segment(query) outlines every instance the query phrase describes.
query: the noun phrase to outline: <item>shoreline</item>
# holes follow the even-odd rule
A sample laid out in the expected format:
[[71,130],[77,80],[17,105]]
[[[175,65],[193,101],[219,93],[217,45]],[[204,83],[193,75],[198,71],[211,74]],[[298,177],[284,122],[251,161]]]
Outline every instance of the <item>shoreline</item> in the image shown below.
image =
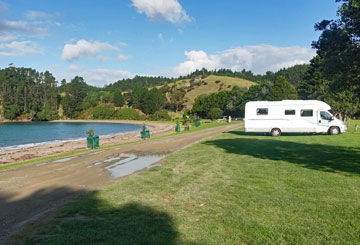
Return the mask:
[[[4,165],[19,162],[26,161],[42,157],[50,156],[69,152],[87,149],[86,144],[86,138],[56,143],[49,143],[30,147],[22,149],[6,150],[0,150],[0,165]],[[151,126],[150,131],[152,137],[162,135],[174,131],[174,125],[162,123],[127,120],[55,120],[50,122],[72,122],[103,123],[117,123],[143,125],[144,123],[148,126]],[[100,136],[100,151],[102,146],[106,146],[125,143],[140,140],[140,135],[139,131],[129,132]]]

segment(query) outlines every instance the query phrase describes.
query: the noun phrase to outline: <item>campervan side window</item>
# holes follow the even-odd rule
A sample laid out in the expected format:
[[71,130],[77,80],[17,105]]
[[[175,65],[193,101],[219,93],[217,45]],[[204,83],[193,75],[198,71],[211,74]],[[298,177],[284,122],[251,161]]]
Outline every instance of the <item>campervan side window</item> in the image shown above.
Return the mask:
[[295,110],[285,110],[285,115],[295,115]]
[[257,115],[268,115],[268,108],[257,108]]
[[301,114],[300,112],[301,117],[312,117],[313,115],[313,110],[301,110]]

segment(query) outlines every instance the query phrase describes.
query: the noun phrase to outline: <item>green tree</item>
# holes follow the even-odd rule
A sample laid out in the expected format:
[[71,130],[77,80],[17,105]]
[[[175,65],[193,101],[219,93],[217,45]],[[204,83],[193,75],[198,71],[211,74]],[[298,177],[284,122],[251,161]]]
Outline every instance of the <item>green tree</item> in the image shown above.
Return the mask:
[[360,104],[359,100],[360,94],[360,31],[360,0],[337,0],[343,2],[338,11],[339,19],[333,20],[324,20],[315,25],[315,29],[322,32],[319,39],[312,44],[321,60],[320,65],[320,70],[324,79],[329,81],[328,88],[328,97],[326,99],[334,109],[335,113],[344,118],[353,116],[359,113]]
[[271,87],[267,96],[266,97],[267,100],[274,101],[279,101],[287,99],[297,99],[297,96],[295,88],[289,83],[286,81],[285,77],[281,76],[279,76]]
[[36,119],[40,121],[47,121],[59,119],[57,112],[51,109],[50,105],[46,104],[45,104],[42,110],[36,114]]
[[161,109],[165,106],[166,101],[166,97],[165,96],[161,91],[156,88],[153,88],[145,93],[142,104],[140,106],[142,111],[147,114],[152,114]]
[[7,119],[11,120],[15,120],[19,115],[17,111],[17,107],[14,105],[8,105],[4,107],[4,117]]
[[170,101],[169,103],[170,109],[176,112],[183,109],[184,105],[184,99],[186,92],[183,88],[179,89],[174,90],[176,91],[171,92],[169,97]]
[[86,110],[87,109],[92,108],[90,107],[94,107],[98,104],[99,100],[99,94],[96,92],[91,92],[87,94],[87,96],[83,99],[82,104],[82,108]]
[[123,96],[120,90],[118,90],[114,92],[113,97],[113,102],[116,107],[122,107],[125,103]]
[[147,90],[145,87],[139,86],[137,86],[133,88],[130,95],[129,105],[133,107],[134,108],[141,109],[141,105],[143,104],[144,97],[147,92]]
[[88,86],[85,82],[83,78],[77,76],[73,79],[72,79],[70,83],[66,84],[66,86],[65,90],[66,94],[64,98],[63,99],[63,104],[64,114],[69,117],[71,118],[75,117],[79,114],[82,109],[82,103],[85,97],[87,96]]
[[317,55],[310,60],[310,65],[304,76],[304,80],[300,82],[298,88],[297,86],[297,91],[301,99],[313,99],[320,100],[324,101],[329,94],[329,81],[325,79],[322,70],[322,61],[321,57]]

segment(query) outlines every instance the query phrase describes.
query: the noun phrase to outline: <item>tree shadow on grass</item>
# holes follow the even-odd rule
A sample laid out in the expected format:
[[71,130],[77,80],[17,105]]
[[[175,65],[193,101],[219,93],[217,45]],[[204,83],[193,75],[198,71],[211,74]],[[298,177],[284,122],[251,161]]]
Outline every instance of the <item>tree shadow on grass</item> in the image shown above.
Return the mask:
[[252,156],[260,159],[279,160],[297,164],[310,169],[332,172],[341,172],[349,174],[360,174],[360,148],[354,147],[346,147],[326,145],[316,144],[306,144],[297,142],[285,141],[270,138],[257,139],[259,138],[252,138],[248,133],[234,131],[230,133],[249,137],[243,137],[228,139],[221,139],[203,142],[204,144],[211,145],[224,149],[229,153]]
[[46,188],[37,190],[25,197],[18,198],[18,193],[11,193],[0,190],[0,244],[2,244],[13,234],[22,230],[27,225],[37,219],[47,214],[58,207],[78,196],[86,193],[86,190],[75,190],[65,187],[60,187],[58,188]]
[[[55,214],[50,215],[50,218],[42,217],[36,221],[29,222],[23,231],[14,235],[8,239],[0,240],[0,243],[11,244],[25,243],[26,244],[173,244],[177,243],[178,232],[175,227],[172,217],[167,213],[139,203],[132,202],[121,205],[111,204],[103,199],[98,197],[98,192],[92,192],[79,198],[80,199],[67,205]],[[56,197],[62,197],[67,194],[70,196],[84,194],[80,191],[75,191],[65,188],[57,188],[55,189],[38,191],[34,194],[20,200],[12,201],[13,197],[8,195],[0,195],[0,218],[4,225],[11,225],[10,230],[19,225],[29,217],[28,212],[32,212],[31,217],[36,216],[36,212],[41,213],[42,210],[49,208],[43,201],[56,199]],[[17,217],[16,223],[12,220],[13,216]],[[3,235],[9,237],[3,229]],[[21,215],[16,214],[17,208]],[[34,213],[32,209],[38,210]]]

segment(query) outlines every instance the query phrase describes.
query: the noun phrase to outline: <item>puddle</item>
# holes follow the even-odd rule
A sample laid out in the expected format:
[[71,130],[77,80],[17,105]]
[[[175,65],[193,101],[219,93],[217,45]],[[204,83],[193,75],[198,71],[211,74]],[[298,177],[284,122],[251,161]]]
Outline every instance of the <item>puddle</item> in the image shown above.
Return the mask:
[[50,162],[42,162],[34,165],[37,167],[45,165],[51,163],[53,163],[66,162],[76,158],[78,158],[78,156],[73,156],[75,157],[71,157],[57,160]]
[[36,167],[42,166],[46,164],[48,164],[48,162],[43,162],[41,163],[35,164]]
[[[157,162],[164,158],[166,156],[164,155],[157,155],[137,156],[132,154],[126,155],[128,154],[120,154],[119,157],[128,157],[126,158],[121,160],[109,166],[105,167],[106,170],[110,172],[112,177],[114,178],[118,178],[122,177],[127,176],[137,171],[147,168],[151,167],[152,164]],[[160,164],[156,164],[157,166],[161,166]]]
[[71,157],[57,160],[53,161],[52,162],[52,163],[56,163],[69,161],[78,157],[79,156],[73,156],[75,157]]

